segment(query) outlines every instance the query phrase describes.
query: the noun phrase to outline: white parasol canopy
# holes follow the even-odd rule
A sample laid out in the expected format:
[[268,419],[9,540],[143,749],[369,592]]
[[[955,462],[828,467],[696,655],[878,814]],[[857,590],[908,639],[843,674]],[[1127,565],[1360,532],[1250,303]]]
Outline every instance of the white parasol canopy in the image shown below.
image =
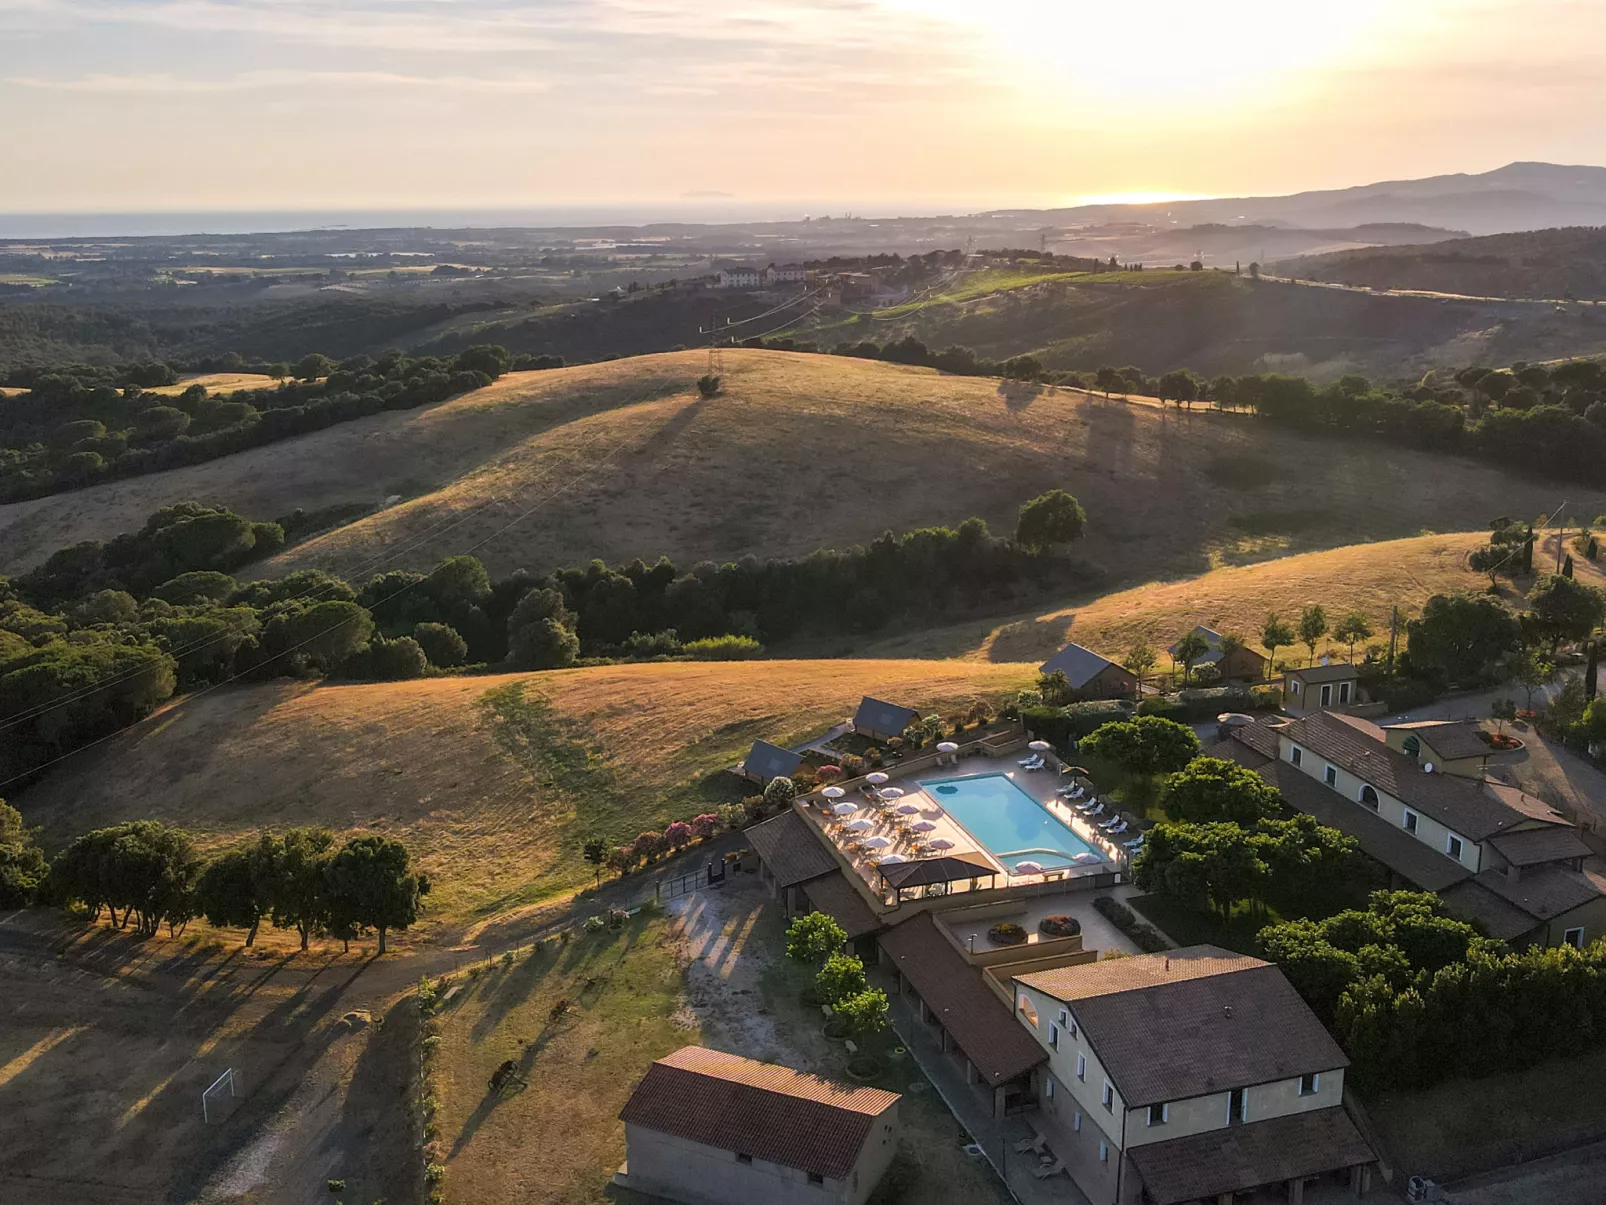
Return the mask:
[[918,814],[920,810],[919,805],[912,803],[903,803],[896,808],[897,813],[903,815],[911,815]]
[[1075,855],[1074,861],[1081,864],[1088,864],[1103,861],[1098,855],[1091,852],[1084,852]]
[[847,823],[846,828],[855,832],[865,832],[875,828],[875,822],[867,818],[858,818]]
[[826,786],[821,792],[822,796],[827,799],[834,800],[842,798],[846,793],[844,788],[837,786]]
[[886,783],[889,779],[889,775],[881,771],[876,771],[865,776],[865,781],[872,785],[880,785]]
[[936,750],[941,753],[949,753],[956,752],[959,747],[957,743],[950,741],[941,741],[936,746]]
[[912,827],[915,831],[924,832],[929,832],[934,831],[936,827],[935,823],[929,820],[922,820],[915,823]]
[[895,853],[886,855],[879,860],[879,865],[885,865],[902,863],[908,861],[907,856],[902,854]]
[[873,849],[887,848],[893,844],[892,840],[884,836],[877,836],[866,839],[863,843],[866,848]]
[[932,839],[929,843],[930,848],[937,850],[945,850],[953,848],[955,843],[950,839],[943,837]]
[[904,789],[896,787],[883,787],[878,791],[878,795],[883,799],[892,800],[902,798],[905,794]]
[[1016,874],[1029,874],[1042,873],[1043,868],[1039,863],[1032,861],[1023,861],[1016,864],[1014,869]]
[[1051,751],[1053,747],[1051,743],[1043,740],[1034,740],[1028,744],[1028,748],[1034,751],[1043,752]]
[[843,801],[833,804],[830,811],[839,816],[844,816],[849,815],[859,810],[859,805],[850,801]]

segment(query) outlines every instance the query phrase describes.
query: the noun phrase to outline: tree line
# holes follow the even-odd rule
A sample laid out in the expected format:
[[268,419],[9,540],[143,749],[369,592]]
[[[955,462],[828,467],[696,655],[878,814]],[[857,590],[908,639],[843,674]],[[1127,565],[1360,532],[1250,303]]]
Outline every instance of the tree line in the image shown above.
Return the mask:
[[348,944],[372,930],[383,955],[389,931],[406,929],[416,921],[431,882],[412,868],[409,851],[402,843],[376,835],[356,836],[339,845],[332,833],[320,826],[264,831],[253,841],[207,859],[200,856],[190,833],[154,820],[131,821],[79,835],[48,864],[31,831],[23,828],[19,814],[0,800],[0,906],[19,907],[34,904],[83,909],[94,922],[105,911],[114,927],[153,937],[164,923],[171,934],[180,932],[198,915],[216,927],[244,929],[246,947],[253,945],[262,922],[297,931],[303,951],[313,936],[333,936]]
[[312,353],[293,366],[285,363],[242,365],[280,379],[279,387],[214,394],[198,383],[175,396],[148,392],[153,387],[178,382],[178,374],[165,363],[16,370],[8,380],[26,392],[0,398],[0,502],[38,497],[95,483],[197,463],[383,411],[416,408],[485,386],[513,366],[556,367],[563,363],[557,357],[515,358],[503,347],[478,344],[450,358],[409,357],[398,351],[337,361]]
[[1064,549],[1083,532],[1087,518],[1073,497],[1055,490],[1024,505],[1014,540],[990,535],[983,520],[881,537],[867,547],[820,551],[800,559],[703,562],[684,571],[666,558],[611,567],[600,561],[538,577],[522,570],[494,582],[475,556],[448,557],[428,572],[382,571],[358,587],[317,569],[241,584],[229,571],[283,546],[283,528],[191,501],[160,509],[136,532],[60,550],[31,572],[0,583],[0,777],[20,775],[144,717],[171,695],[243,677],[320,676],[389,681],[493,665],[509,669],[548,669],[607,659],[732,659],[759,656],[765,642],[809,631],[872,631],[905,614],[942,615],[1086,578]]

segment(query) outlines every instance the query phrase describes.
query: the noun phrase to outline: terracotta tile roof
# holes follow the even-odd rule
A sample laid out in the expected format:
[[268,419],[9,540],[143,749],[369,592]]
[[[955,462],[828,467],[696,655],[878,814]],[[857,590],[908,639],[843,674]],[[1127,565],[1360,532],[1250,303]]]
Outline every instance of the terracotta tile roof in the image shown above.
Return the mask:
[[1258,773],[1278,789],[1289,806],[1314,817],[1319,823],[1354,837],[1363,851],[1424,890],[1439,891],[1472,875],[1471,870],[1367,809],[1326,786],[1286,762],[1272,761],[1258,767]]
[[1513,941],[1533,931],[1540,922],[1526,912],[1505,900],[1472,878],[1451,886],[1440,894],[1447,910],[1455,918],[1478,924],[1492,937],[1506,941]]
[[1536,923],[1549,920],[1606,896],[1606,879],[1593,870],[1577,871],[1557,866],[1543,866],[1523,872],[1514,882],[1499,870],[1484,870],[1475,877],[1477,883],[1534,918]]
[[690,1045],[652,1064],[620,1112],[622,1122],[839,1180],[850,1174],[880,1115],[899,1101],[899,1095],[883,1090],[839,1084],[782,1067]]
[[884,927],[882,920],[842,872],[838,871],[809,881],[803,886],[803,892],[813,907],[831,916],[842,926],[850,940],[877,932]]
[[[1089,1043],[1129,1108],[1193,1097],[1348,1066],[1347,1057],[1276,966],[1207,946],[1114,961],[1148,963],[1144,968],[1102,970],[1102,962],[1082,969],[1110,975],[1109,990],[1068,1001]],[[1077,969],[1064,973],[1047,971],[1041,975],[1065,989]],[[1020,979],[1030,985],[1037,975]]]
[[1453,760],[1474,757],[1489,757],[1495,750],[1477,736],[1482,726],[1475,720],[1441,721],[1419,721],[1385,726],[1385,731],[1403,730],[1413,733],[1429,745],[1440,757]]
[[921,913],[878,936],[878,943],[989,1085],[1006,1084],[1046,1060],[1046,1052],[1014,1017],[1010,1009],[984,985],[979,974],[939,930],[930,913]]
[[1488,844],[1510,862],[1520,867],[1589,857],[1592,852],[1573,829],[1555,825],[1505,834],[1488,839]]
[[1371,1163],[1377,1158],[1340,1106],[1219,1129],[1173,1140],[1130,1147],[1127,1153],[1143,1181],[1146,1199],[1157,1205],[1173,1205],[1270,1184],[1280,1187],[1284,1181]]
[[839,864],[824,844],[825,838],[805,819],[791,809],[746,831],[747,838],[780,886],[787,887],[839,870]]
[[1426,773],[1417,761],[1386,746],[1382,729],[1366,720],[1330,712],[1317,712],[1292,722],[1281,731],[1287,738],[1476,842],[1530,819],[1542,819],[1549,823],[1565,822],[1552,808],[1512,787],[1438,773]]

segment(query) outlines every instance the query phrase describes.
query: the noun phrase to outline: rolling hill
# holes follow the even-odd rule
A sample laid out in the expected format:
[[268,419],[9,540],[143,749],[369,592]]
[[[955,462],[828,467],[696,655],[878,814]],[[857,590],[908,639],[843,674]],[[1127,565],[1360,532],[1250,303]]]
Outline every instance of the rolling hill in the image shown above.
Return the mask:
[[[1241,415],[1183,414],[1080,394],[848,358],[759,351],[727,351],[724,392],[700,401],[694,386],[707,358],[691,351],[508,377],[484,390],[423,410],[377,416],[192,467],[0,508],[0,572],[17,572],[59,547],[132,529],[160,505],[188,498],[222,503],[255,518],[402,493],[407,500],[286,551],[255,569],[269,576],[314,565],[359,577],[380,568],[429,566],[445,555],[475,550],[495,573],[667,554],[684,566],[705,559],[792,555],[871,540],[880,533],[983,516],[998,531],[1011,531],[1020,502],[1054,486],[1076,493],[1091,517],[1080,551],[1090,563],[1089,590],[1204,572],[1214,565],[1468,526],[1499,513],[1538,514],[1556,503],[1545,486],[1473,462],[1386,447],[1305,437]],[[1571,505],[1580,516],[1606,511],[1606,493],[1576,492]]]
[[216,845],[268,825],[324,824],[340,831],[377,831],[405,840],[440,884],[430,901],[435,916],[460,917],[578,887],[591,878],[578,846],[594,832],[619,841],[740,797],[749,789],[724,772],[759,737],[786,742],[812,737],[849,714],[865,692],[935,711],[1027,686],[1036,668],[957,661],[784,661],[638,664],[545,673],[432,679],[389,684],[339,686],[275,683],[226,689],[172,704],[108,743],[78,755],[13,801],[52,847],[96,826],[147,816],[182,825]]

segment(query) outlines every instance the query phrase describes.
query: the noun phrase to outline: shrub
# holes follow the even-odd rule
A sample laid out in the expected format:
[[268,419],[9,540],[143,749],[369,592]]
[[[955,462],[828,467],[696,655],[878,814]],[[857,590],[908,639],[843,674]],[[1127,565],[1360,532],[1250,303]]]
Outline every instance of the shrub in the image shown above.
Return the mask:
[[1076,918],[1062,914],[1044,916],[1039,922],[1038,926],[1039,932],[1046,936],[1053,937],[1065,937],[1078,935],[1081,931],[1081,924]]
[[682,653],[696,660],[717,661],[755,659],[761,657],[764,651],[761,642],[747,636],[726,635],[692,641],[682,645]]
[[708,374],[698,378],[697,387],[701,396],[706,399],[711,398],[719,394],[721,390],[721,379],[718,375]]
[[764,805],[768,808],[784,809],[797,797],[797,786],[789,777],[777,776],[766,785],[762,797]]
[[421,622],[415,626],[412,634],[431,665],[443,668],[461,665],[466,659],[468,651],[467,642],[455,629],[446,624],[434,622]]
[[705,840],[712,838],[715,834],[721,822],[721,817],[714,813],[705,813],[697,816],[690,823],[693,834],[697,838]]
[[832,764],[827,764],[819,767],[816,771],[816,780],[823,785],[827,785],[844,776],[843,766]]
[[856,755],[850,754],[841,758],[841,769],[845,777],[850,778],[862,777],[867,771],[865,759]]
[[638,834],[631,847],[633,852],[639,860],[650,861],[661,855],[667,848],[663,833],[649,830]]
[[815,977],[815,989],[824,1003],[834,1005],[845,999],[865,991],[868,986],[862,961],[858,957],[838,952],[829,954]]
[[741,804],[725,804],[720,806],[717,813],[720,825],[727,830],[735,830],[740,828],[746,823],[748,818],[746,808]]
[[663,835],[666,845],[671,849],[680,849],[690,844],[693,837],[692,826],[682,821],[677,821],[670,824],[664,831]]
[[1144,951],[1151,953],[1168,949],[1167,943],[1157,929],[1139,918],[1129,907],[1109,896],[1099,896],[1093,900],[1093,907],[1119,929]]
[[1015,922],[1001,922],[992,926],[988,931],[988,938],[995,945],[1016,945],[1024,942],[1028,939],[1028,934],[1025,928]]
[[583,922],[582,929],[585,933],[590,934],[603,931],[607,926],[607,921],[602,915],[594,915],[589,917]]

